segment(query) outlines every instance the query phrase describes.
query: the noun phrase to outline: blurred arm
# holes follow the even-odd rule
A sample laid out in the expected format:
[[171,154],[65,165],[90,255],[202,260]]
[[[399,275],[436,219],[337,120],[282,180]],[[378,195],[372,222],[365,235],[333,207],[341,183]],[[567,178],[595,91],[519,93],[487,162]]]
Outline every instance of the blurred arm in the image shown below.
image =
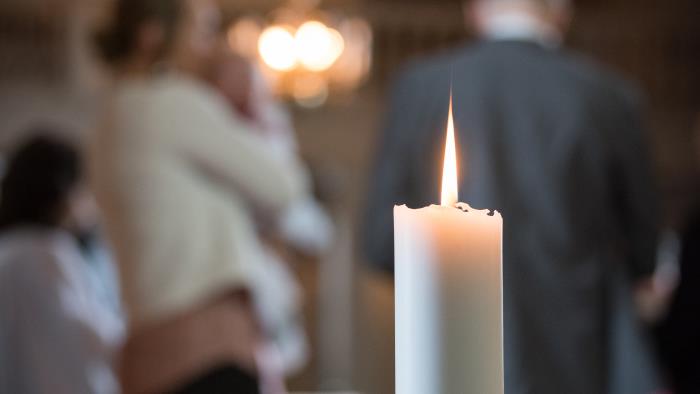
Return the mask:
[[290,155],[277,155],[258,133],[228,114],[224,106],[209,108],[203,108],[200,102],[184,102],[167,113],[176,113],[181,110],[183,115],[172,117],[169,127],[178,129],[178,149],[184,152],[185,156],[208,175],[216,178],[235,194],[243,197],[255,207],[265,212],[282,210],[302,196],[306,189],[306,181],[305,172],[295,158]]
[[620,126],[620,132],[613,137],[613,170],[618,209],[627,247],[628,270],[635,279],[650,278],[655,269],[657,244],[659,240],[661,205],[658,199],[653,173],[647,130],[644,124],[639,98],[630,94],[626,98]]

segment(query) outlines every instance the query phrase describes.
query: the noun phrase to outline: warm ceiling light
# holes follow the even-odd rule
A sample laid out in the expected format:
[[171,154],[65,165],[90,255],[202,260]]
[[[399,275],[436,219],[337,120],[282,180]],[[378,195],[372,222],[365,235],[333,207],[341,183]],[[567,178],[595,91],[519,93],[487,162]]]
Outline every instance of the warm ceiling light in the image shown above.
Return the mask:
[[289,31],[282,27],[278,26],[272,26],[265,29],[260,36],[258,43],[258,49],[261,57],[265,64],[271,68],[278,71],[288,71],[294,68],[296,64],[296,56],[294,50],[295,39]]
[[308,21],[301,25],[294,36],[296,54],[297,58],[302,65],[309,70],[318,72],[326,70],[331,67],[341,54],[344,47],[344,41],[342,37],[336,30],[330,29],[322,23],[317,21]]
[[337,30],[332,28],[328,28],[328,31],[332,40],[331,53],[334,63],[341,56],[344,51],[345,47],[345,41],[342,34]]

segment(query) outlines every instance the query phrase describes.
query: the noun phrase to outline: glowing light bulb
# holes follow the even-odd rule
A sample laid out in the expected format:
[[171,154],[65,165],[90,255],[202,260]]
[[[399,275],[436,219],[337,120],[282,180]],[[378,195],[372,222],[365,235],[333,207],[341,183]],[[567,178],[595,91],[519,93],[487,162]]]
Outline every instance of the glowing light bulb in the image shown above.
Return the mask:
[[344,48],[344,42],[343,38],[338,31],[329,28],[321,22],[315,21],[308,21],[301,25],[294,36],[296,57],[303,66],[309,70],[318,72],[326,70],[332,66],[342,53]]
[[272,26],[265,29],[260,36],[258,43],[258,50],[261,57],[265,64],[271,68],[278,71],[288,71],[292,69],[296,66],[295,44],[295,40],[291,33],[286,29],[280,26]]

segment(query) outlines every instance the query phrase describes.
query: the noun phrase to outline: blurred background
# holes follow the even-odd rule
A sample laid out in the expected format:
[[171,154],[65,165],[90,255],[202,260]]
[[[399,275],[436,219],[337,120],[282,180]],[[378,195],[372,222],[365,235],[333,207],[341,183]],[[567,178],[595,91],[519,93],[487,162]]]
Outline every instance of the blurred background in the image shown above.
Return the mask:
[[[470,41],[470,27],[465,25],[461,0],[220,0],[226,12],[228,44],[260,64],[265,77],[291,112],[302,155],[319,181],[319,187],[338,229],[333,248],[319,259],[296,258],[293,265],[304,287],[305,324],[311,343],[311,362],[289,382],[292,390],[352,390],[369,393],[393,393],[393,304],[392,279],[372,270],[363,262],[356,239],[388,88],[393,76],[408,60]],[[680,228],[689,209],[697,202],[700,182],[698,158],[700,143],[695,137],[700,121],[700,3],[694,0],[576,0],[576,16],[566,43],[626,75],[644,89],[648,99],[655,169],[663,194],[665,227]],[[0,6],[0,149],[8,149],[26,127],[41,119],[65,125],[64,129],[89,132],[106,85],[104,72],[95,61],[89,41],[92,33],[105,22],[111,0],[4,0]],[[296,39],[306,43],[310,51],[301,54],[291,51]]]

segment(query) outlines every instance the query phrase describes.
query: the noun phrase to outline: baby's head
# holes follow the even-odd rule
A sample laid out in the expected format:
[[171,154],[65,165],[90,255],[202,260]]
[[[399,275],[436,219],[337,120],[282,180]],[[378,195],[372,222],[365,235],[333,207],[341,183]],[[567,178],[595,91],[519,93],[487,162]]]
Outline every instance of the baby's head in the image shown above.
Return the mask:
[[254,95],[255,91],[253,76],[254,72],[252,63],[242,56],[231,52],[227,52],[221,56],[218,66],[215,69],[212,81],[215,86],[225,97],[234,110],[245,118],[252,118],[254,115],[252,104],[255,99]]

